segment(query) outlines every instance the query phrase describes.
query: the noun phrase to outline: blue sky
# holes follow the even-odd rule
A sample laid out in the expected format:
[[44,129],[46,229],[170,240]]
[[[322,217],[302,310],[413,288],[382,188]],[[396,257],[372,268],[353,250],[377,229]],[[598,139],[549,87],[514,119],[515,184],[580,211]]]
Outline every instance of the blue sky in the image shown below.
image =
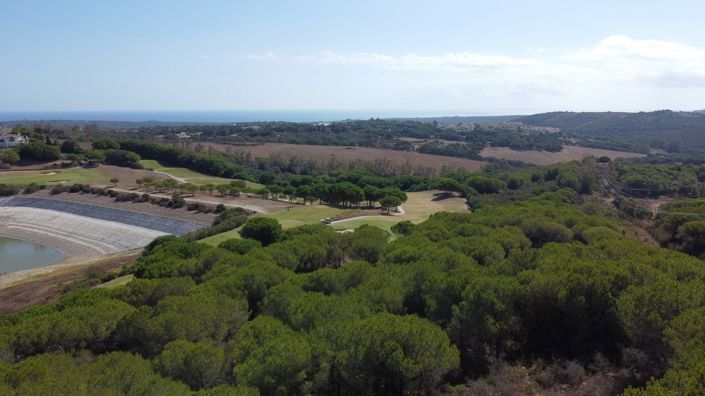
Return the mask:
[[0,111],[95,110],[366,110],[404,114],[510,114],[560,110],[604,110],[705,109],[705,4],[701,1],[410,1],[207,1],[36,1],[0,0]]

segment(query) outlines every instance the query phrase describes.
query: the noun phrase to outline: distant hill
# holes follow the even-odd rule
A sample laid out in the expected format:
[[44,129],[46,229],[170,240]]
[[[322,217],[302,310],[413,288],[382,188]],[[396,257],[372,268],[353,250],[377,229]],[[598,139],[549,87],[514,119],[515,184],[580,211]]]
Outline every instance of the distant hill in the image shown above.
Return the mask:
[[431,117],[398,118],[390,118],[390,120],[398,120],[415,121],[427,123],[431,123],[435,121],[439,124],[459,124],[457,123],[466,124],[471,123],[485,125],[511,121],[524,116],[518,115],[505,115],[501,116],[453,116]]
[[539,126],[559,128],[564,133],[578,138],[619,142],[642,151],[655,148],[674,152],[683,151],[705,151],[705,112],[676,112],[668,110],[661,111],[632,113],[620,112],[553,112],[521,117],[515,120],[531,126]]

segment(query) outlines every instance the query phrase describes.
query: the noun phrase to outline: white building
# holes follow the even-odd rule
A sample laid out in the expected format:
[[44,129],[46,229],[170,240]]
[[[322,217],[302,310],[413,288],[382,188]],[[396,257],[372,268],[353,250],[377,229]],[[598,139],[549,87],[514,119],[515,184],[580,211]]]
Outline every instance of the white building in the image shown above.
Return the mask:
[[12,133],[12,129],[7,127],[0,127],[0,149],[5,148],[9,148],[14,147],[20,144],[28,142],[26,138],[20,135],[14,134]]

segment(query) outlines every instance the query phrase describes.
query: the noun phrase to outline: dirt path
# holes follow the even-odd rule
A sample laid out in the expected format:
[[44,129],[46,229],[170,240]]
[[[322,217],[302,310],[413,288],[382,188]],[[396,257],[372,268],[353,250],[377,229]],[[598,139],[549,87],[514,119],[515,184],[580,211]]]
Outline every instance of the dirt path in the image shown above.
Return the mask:
[[187,183],[187,178],[178,177],[173,175],[166,172],[156,170],[152,172],[164,175],[178,182],[183,184]]
[[356,220],[370,218],[387,218],[395,216],[401,216],[406,214],[402,206],[399,206],[397,212],[387,214],[373,215],[366,215],[351,217],[339,220],[333,221],[329,224],[336,224]]
[[[237,207],[260,213],[272,213],[295,205],[279,201],[266,200],[258,198],[241,197],[231,198],[225,198],[207,195],[196,195],[193,197],[185,198],[186,203],[201,203],[211,205],[223,204],[227,207]],[[150,197],[165,198],[171,198],[171,194],[149,192]],[[133,193],[138,192],[134,190],[128,190],[120,188],[111,188],[111,190],[120,192]]]

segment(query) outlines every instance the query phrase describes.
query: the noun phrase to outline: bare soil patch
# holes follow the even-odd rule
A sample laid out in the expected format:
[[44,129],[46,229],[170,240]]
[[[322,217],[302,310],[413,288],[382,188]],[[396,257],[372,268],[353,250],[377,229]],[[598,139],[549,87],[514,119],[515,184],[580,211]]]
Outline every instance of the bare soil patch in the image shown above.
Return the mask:
[[134,169],[109,165],[101,165],[99,169],[106,171],[113,177],[117,178],[119,181],[117,185],[124,188],[137,187],[138,185],[136,182],[137,179],[145,177],[150,177],[156,180],[162,180],[170,178],[170,176],[162,173],[143,169]]
[[57,266],[51,266],[39,270],[45,270],[27,278],[21,279],[6,286],[0,286],[0,314],[17,312],[37,304],[44,304],[54,302],[62,295],[71,290],[81,287],[87,287],[99,283],[95,275],[101,275],[113,272],[134,262],[141,255],[141,249],[115,255],[68,263]]
[[[199,192],[184,198],[187,203],[202,203],[208,205],[215,206],[219,204],[223,204],[227,207],[238,207],[260,213],[270,213],[294,206],[293,204],[282,201],[277,201],[268,199],[254,198],[246,194],[242,194],[238,197],[223,197],[215,194],[211,195],[206,193]],[[146,191],[136,191],[117,188],[110,189],[121,192],[135,192],[139,193],[146,192],[152,197],[161,198],[170,198],[171,194]]]
[[520,151],[505,147],[488,147],[482,150],[480,154],[483,158],[493,158],[520,161],[541,166],[563,163],[582,159],[589,156],[601,157],[606,156],[611,159],[622,158],[634,158],[643,157],[644,154],[585,147],[575,146],[564,146],[563,150],[559,152],[533,151]]
[[420,167],[431,168],[437,171],[444,167],[461,168],[470,171],[479,171],[485,162],[467,159],[387,149],[356,147],[305,145],[276,143],[268,143],[253,146],[249,145],[245,146],[211,143],[207,144],[216,149],[223,151],[231,150],[237,152],[250,153],[254,158],[266,157],[276,155],[286,158],[295,157],[305,159],[312,159],[320,165],[326,165],[333,159],[348,162],[357,160],[370,161],[388,161],[391,165],[398,166],[410,165],[414,167]]
[[42,190],[28,196],[62,201],[82,203],[97,206],[124,210],[157,216],[187,221],[193,223],[207,225],[211,225],[216,216],[215,214],[198,213],[191,211],[187,211],[185,207],[176,209],[163,207],[146,202],[141,203],[125,202],[116,202],[111,197],[98,195],[75,193],[64,193],[52,195],[46,190]]

